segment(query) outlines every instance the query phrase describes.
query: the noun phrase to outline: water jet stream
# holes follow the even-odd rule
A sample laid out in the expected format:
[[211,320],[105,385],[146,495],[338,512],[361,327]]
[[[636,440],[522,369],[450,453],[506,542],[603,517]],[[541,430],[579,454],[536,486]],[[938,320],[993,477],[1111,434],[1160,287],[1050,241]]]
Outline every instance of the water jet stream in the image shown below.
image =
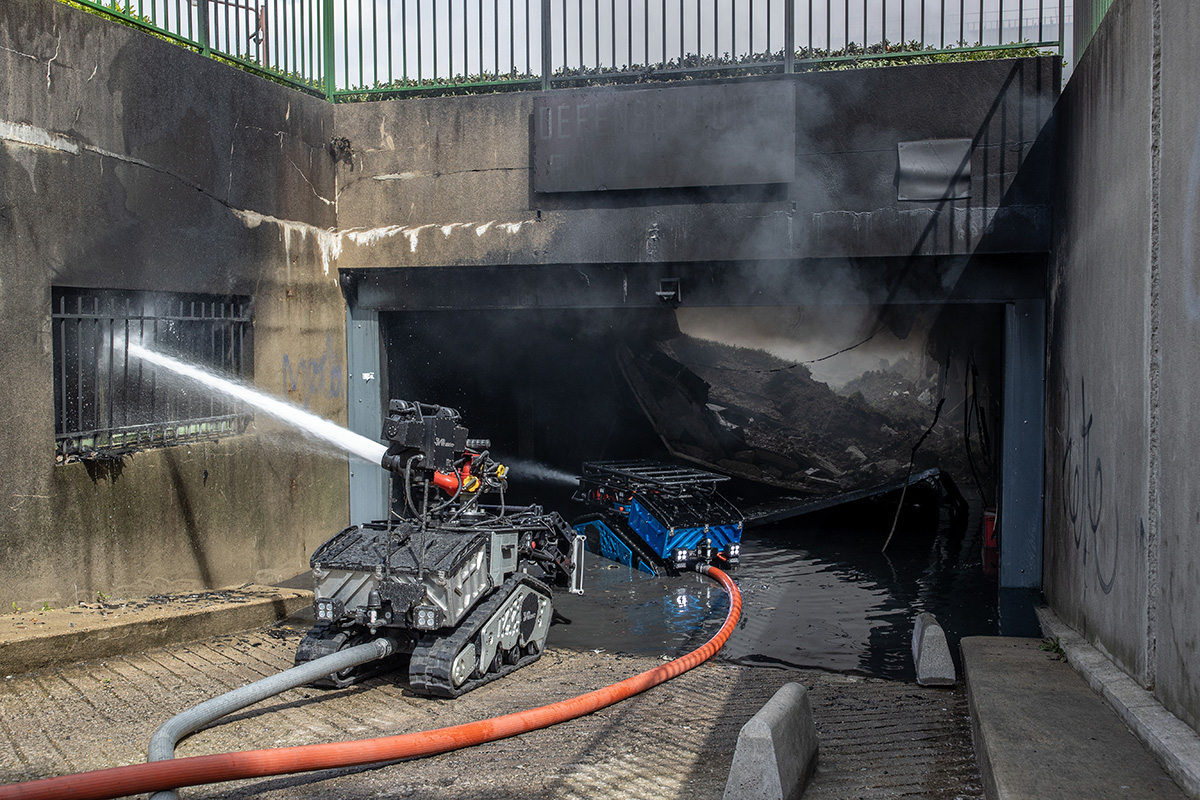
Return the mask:
[[134,342],[127,342],[127,350],[129,354],[170,370],[184,377],[253,406],[257,409],[309,435],[331,444],[348,453],[378,465],[386,451],[386,446],[286,402],[236,382],[218,376],[210,372],[149,349]]
[[517,469],[517,479],[525,479],[567,486],[578,486],[578,476],[574,474],[533,460],[500,455],[498,458],[507,466]]

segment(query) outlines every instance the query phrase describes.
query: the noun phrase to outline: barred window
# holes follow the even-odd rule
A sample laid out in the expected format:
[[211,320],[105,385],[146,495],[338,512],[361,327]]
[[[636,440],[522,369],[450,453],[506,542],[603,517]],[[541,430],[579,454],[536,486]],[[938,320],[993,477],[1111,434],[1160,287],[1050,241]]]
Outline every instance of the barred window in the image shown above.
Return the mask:
[[252,376],[252,305],[249,297],[65,288],[52,289],[53,352],[55,395],[56,460],[61,463],[85,459],[119,458],[140,450],[243,433],[252,415],[226,397],[201,389],[128,353],[127,343],[133,342],[228,377],[249,380]]

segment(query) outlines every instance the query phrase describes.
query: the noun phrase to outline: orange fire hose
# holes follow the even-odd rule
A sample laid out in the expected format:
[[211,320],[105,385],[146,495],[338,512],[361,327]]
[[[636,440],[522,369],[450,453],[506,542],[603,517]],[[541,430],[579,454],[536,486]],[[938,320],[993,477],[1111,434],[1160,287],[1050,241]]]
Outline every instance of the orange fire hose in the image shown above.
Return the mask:
[[185,786],[360,765],[434,755],[517,735],[584,716],[645,691],[698,666],[716,654],[733,632],[741,612],[741,595],[732,579],[718,568],[700,565],[697,569],[718,581],[729,594],[730,608],[722,627],[708,642],[690,653],[607,687],[563,701],[512,714],[439,729],[363,740],[198,756],[118,767],[4,786],[0,786],[0,800],[57,800],[64,797],[93,800],[172,789]]

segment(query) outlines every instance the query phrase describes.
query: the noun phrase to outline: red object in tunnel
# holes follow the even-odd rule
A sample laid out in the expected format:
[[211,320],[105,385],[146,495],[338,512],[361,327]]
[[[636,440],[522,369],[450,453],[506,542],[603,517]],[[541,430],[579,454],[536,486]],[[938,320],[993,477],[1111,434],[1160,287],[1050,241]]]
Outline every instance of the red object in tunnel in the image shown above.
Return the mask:
[[996,526],[996,511],[986,509],[983,513],[983,543],[982,552],[984,573],[988,575],[997,575],[999,566],[998,537]]
[[996,526],[996,512],[991,510],[984,510],[983,515],[984,534],[983,543],[984,548],[995,548],[998,546]]

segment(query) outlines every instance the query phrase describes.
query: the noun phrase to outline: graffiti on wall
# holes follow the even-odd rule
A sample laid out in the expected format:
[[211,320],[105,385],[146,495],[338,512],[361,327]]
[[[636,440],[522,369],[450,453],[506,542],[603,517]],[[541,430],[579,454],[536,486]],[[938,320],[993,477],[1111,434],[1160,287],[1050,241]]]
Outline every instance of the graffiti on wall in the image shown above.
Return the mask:
[[[1112,524],[1105,526],[1104,487],[1105,461],[1092,450],[1094,417],[1088,406],[1085,381],[1081,377],[1078,404],[1079,418],[1075,418],[1069,382],[1063,382],[1065,444],[1060,469],[1060,484],[1063,510],[1076,551],[1080,553],[1085,569],[1091,557],[1099,587],[1104,594],[1110,594],[1117,577],[1120,537],[1120,510],[1115,504],[1109,517]],[[1144,532],[1144,523],[1140,518],[1138,524]]]
[[286,353],[282,356],[282,371],[285,391],[290,400],[306,408],[316,399],[340,400],[344,394],[345,370],[342,357],[336,351],[331,337],[327,337],[324,348],[319,357],[302,357],[296,358]]

